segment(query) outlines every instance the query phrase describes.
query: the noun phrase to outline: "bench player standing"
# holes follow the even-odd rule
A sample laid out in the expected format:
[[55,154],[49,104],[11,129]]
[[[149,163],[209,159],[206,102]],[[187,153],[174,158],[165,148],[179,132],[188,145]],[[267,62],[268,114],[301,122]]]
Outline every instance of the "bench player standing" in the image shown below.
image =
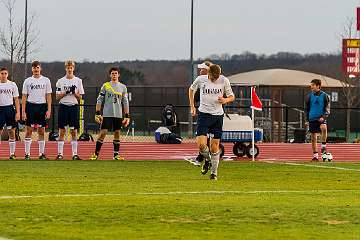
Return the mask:
[[52,91],[51,87],[51,83],[48,78],[41,75],[41,63],[38,61],[34,61],[32,64],[32,76],[26,79],[23,84],[22,95],[22,118],[26,123],[25,146],[25,160],[30,160],[30,152],[32,140],[32,133],[34,129],[37,129],[38,134],[39,154],[39,160],[46,160],[45,151],[45,137],[44,139],[45,132],[46,120],[51,118],[51,104],[52,100],[51,95]]
[[[20,109],[19,98],[18,100],[19,95],[18,88],[16,84],[8,79],[8,70],[5,68],[0,68],[0,137],[5,126],[5,124],[8,131],[9,139],[10,160],[14,160],[16,159],[15,155],[16,143],[15,131],[18,123],[16,122],[20,120]],[[14,102],[15,104],[15,110],[14,107]]]
[[63,158],[64,139],[65,133],[65,128],[67,125],[70,129],[71,136],[72,158],[74,160],[81,160],[78,155],[77,148],[78,148],[77,139],[77,131],[79,127],[79,109],[78,102],[81,98],[84,93],[84,89],[83,87],[82,80],[74,75],[75,65],[74,61],[69,60],[65,62],[66,76],[58,80],[56,84],[56,99],[59,100],[58,120],[59,134],[58,147],[58,151],[57,160],[62,160]]

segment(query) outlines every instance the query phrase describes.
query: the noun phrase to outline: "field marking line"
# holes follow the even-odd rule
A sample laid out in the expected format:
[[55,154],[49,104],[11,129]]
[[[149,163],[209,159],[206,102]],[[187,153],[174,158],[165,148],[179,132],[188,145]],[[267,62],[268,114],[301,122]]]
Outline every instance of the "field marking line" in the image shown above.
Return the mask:
[[18,195],[0,196],[0,200],[13,199],[24,199],[47,198],[70,198],[93,197],[100,197],[123,196],[160,196],[183,195],[207,195],[212,194],[216,195],[237,194],[246,194],[244,195],[258,194],[313,194],[350,192],[354,193],[359,192],[360,194],[360,189],[321,189],[315,190],[265,190],[243,191],[203,191],[175,192],[151,192],[117,193],[105,193],[83,194],[56,194],[34,195]]
[[333,169],[338,170],[351,171],[360,172],[360,169],[352,168],[339,167],[331,166],[318,165],[308,164],[297,163],[283,162],[265,161],[263,161],[263,162],[271,164],[287,165],[294,166],[300,166],[316,168]]
[[0,240],[12,240],[7,238],[1,237],[0,237]]

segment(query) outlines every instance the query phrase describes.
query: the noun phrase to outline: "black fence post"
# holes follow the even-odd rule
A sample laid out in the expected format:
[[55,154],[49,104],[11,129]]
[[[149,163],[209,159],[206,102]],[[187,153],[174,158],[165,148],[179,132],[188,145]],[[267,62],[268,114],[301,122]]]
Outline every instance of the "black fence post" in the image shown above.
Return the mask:
[[287,105],[286,107],[285,105],[285,143],[289,142],[288,141],[288,110],[289,110]]

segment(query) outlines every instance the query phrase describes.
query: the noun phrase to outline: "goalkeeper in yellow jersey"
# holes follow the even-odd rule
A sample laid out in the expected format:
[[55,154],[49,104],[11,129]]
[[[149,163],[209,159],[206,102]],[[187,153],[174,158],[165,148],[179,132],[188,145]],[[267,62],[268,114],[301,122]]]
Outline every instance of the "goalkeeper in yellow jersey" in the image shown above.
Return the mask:
[[[103,84],[100,91],[99,95],[97,99],[95,119],[97,123],[101,124],[101,128],[96,144],[96,148],[94,153],[90,159],[93,160],[97,160],[104,140],[106,136],[108,131],[114,131],[114,138],[113,142],[114,150],[114,160],[124,160],[124,158],[119,155],[120,145],[120,133],[122,126],[126,127],[130,124],[129,104],[127,88],[124,84],[119,81],[120,75],[120,69],[116,67],[111,67],[109,73],[111,80]],[[101,108],[103,104],[103,110],[101,114]]]

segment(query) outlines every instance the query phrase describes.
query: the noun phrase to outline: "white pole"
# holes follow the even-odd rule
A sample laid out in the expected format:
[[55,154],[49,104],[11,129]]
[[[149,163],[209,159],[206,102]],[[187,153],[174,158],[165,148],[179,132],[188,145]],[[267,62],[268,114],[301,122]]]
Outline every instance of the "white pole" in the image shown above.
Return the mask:
[[255,145],[254,130],[254,122],[255,124],[254,119],[254,114],[255,116],[254,112],[254,108],[252,108],[252,125],[253,123],[252,130],[252,161],[255,161],[255,155],[254,157],[255,149]]

